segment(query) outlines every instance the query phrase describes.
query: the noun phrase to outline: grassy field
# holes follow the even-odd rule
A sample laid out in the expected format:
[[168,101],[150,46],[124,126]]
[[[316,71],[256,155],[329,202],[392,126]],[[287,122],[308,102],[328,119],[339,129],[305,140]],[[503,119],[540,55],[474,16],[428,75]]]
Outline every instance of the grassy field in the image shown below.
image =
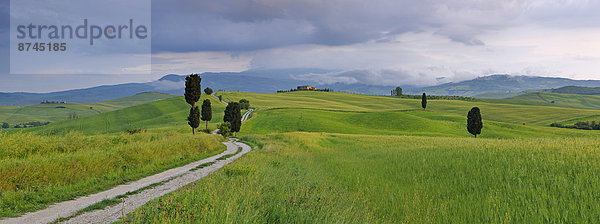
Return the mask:
[[[350,112],[309,109],[269,109],[260,111],[254,115],[253,120],[245,124],[240,132],[240,136],[251,134],[263,134],[293,132],[297,131],[378,135],[405,135],[428,136],[466,137],[472,136],[466,130],[466,117],[450,114],[443,114],[430,111],[415,110],[401,111],[369,112]],[[519,138],[542,137],[596,136],[597,133],[582,130],[560,129],[550,127],[532,126],[492,121],[484,121],[484,129],[479,137],[490,138]]]
[[[548,127],[550,123],[592,118],[600,114],[599,110],[541,105],[519,105],[519,101],[488,101],[430,100],[426,111],[421,110],[420,100],[389,97],[319,92],[300,92],[273,94],[258,94],[234,92],[219,92],[227,102],[246,98],[256,111],[242,127],[240,136],[254,146],[254,151],[204,179],[151,202],[128,216],[128,220],[136,223],[163,222],[177,223],[198,222],[212,223],[267,222],[276,223],[299,222],[417,223],[424,222],[478,223],[501,222],[599,222],[597,199],[600,194],[600,179],[595,175],[600,169],[600,137],[599,132]],[[0,135],[0,139],[13,147],[0,150],[5,159],[0,164],[0,175],[20,177],[0,182],[9,193],[3,193],[0,207],[6,216],[42,207],[49,203],[99,190],[94,183],[108,178],[97,173],[114,173],[104,188],[123,182],[122,173],[130,172],[127,181],[162,170],[148,161],[168,167],[189,162],[182,154],[195,147],[184,142],[204,141],[201,146],[218,144],[218,138],[202,134],[200,138],[193,138],[185,121],[189,108],[181,96],[81,118],[56,122],[46,126]],[[481,107],[484,124],[481,138],[474,139],[466,130],[466,113],[474,106]],[[53,194],[37,193],[52,170],[67,170],[56,174]],[[211,97],[203,95],[212,100],[214,119],[209,126],[214,127],[222,119],[224,107]],[[89,179],[79,182],[69,178],[71,171],[83,167],[91,173],[80,174]],[[139,156],[127,154],[158,146],[153,152],[181,152],[168,155],[146,152]],[[147,128],[148,132],[132,135],[121,133],[128,128]],[[125,169],[118,165],[132,158],[139,167]],[[97,161],[88,159],[106,152],[115,152]],[[32,180],[29,188],[16,187],[24,180]],[[48,155],[37,153],[38,149],[51,148]],[[200,151],[196,159],[208,154]],[[32,172],[37,178],[27,177]]]
[[20,123],[37,121],[42,122],[53,122],[68,119],[69,115],[73,113],[77,114],[80,117],[84,117],[101,113],[150,102],[174,97],[173,95],[151,92],[146,93],[141,93],[136,95],[108,101],[96,103],[78,103],[56,104],[38,104],[22,107],[0,106],[0,122],[6,122],[13,126]]
[[129,215],[127,220],[136,223],[187,223],[191,221],[203,223],[507,223],[550,223],[573,222],[595,223],[600,222],[598,199],[600,195],[600,179],[597,174],[600,170],[600,138],[576,138],[480,139],[453,137],[382,136],[294,132],[290,133],[250,136],[244,139],[263,145],[236,162],[200,181],[150,202]]
[[580,108],[587,109],[600,109],[600,96],[588,95],[581,95],[561,93],[539,92],[534,92],[504,99],[486,99],[485,102],[525,105],[547,106],[554,107]]
[[[186,121],[190,106],[185,102],[184,98],[181,96],[125,108],[92,116],[55,122],[44,126],[24,129],[23,132],[30,132],[46,134],[60,134],[67,133],[74,130],[89,135],[104,133],[109,133],[122,132],[131,128],[144,128],[148,129],[164,127],[172,127],[183,132],[192,132]],[[203,94],[199,102],[201,103],[205,99],[210,99],[213,111],[213,118],[209,127],[214,129],[217,123],[222,121],[223,113],[225,106],[212,97]],[[201,122],[199,129],[204,129],[204,122]]]
[[41,209],[54,202],[62,201],[108,189],[113,186],[137,179],[175,167],[180,166],[222,152],[226,148],[220,143],[223,139],[215,135],[201,134],[194,136],[189,133],[183,134],[172,130],[162,129],[159,133],[145,132],[131,135],[126,133],[119,134],[86,136],[77,132],[70,132],[64,135],[44,136],[33,134],[0,134],[0,217],[13,216],[26,212]]
[[[127,98],[95,104],[106,108],[111,107],[116,110],[85,117],[54,122],[45,126],[0,132],[0,217],[11,216],[43,208],[49,204],[107,189],[116,185],[141,178],[174,167],[183,165],[220,152],[225,149],[221,142],[225,140],[217,135],[198,134],[193,137],[186,120],[189,106],[182,97],[170,97],[166,99],[119,109],[128,105],[156,98],[150,94],[141,94]],[[210,126],[214,127],[222,118],[224,106],[213,99],[213,121]],[[124,132],[131,128],[142,130],[142,133],[130,134]],[[202,122],[200,130],[205,126]],[[203,96],[202,100],[209,96]]]
[[[382,96],[358,95],[342,93],[322,93],[305,91],[303,92],[297,92],[273,94],[259,94],[235,92],[220,93],[228,100],[237,100],[244,98],[250,100],[252,106],[258,109],[323,109],[335,111],[372,112],[407,110],[421,110],[420,100],[406,99]],[[600,111],[599,110],[541,106],[529,105],[520,105],[503,103],[481,102],[472,102],[456,100],[428,100],[427,110],[441,114],[462,116],[466,117],[467,112],[474,106],[480,107],[483,119],[493,121],[540,126],[548,126],[554,122],[597,115]]]

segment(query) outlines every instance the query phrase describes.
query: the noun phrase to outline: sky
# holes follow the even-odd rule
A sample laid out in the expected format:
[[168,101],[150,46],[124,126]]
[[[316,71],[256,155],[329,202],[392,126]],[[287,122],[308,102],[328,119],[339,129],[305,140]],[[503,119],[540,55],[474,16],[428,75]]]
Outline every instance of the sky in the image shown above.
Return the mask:
[[533,0],[511,1],[481,0],[294,0],[181,0],[177,1],[153,0],[151,12],[151,69],[148,74],[35,74],[9,74],[8,38],[11,34],[8,18],[10,12],[8,4],[0,4],[0,51],[0,92],[44,92],[119,83],[152,81],[166,74],[181,74],[229,71],[235,72],[253,69],[298,68],[322,68],[333,72],[297,75],[292,78],[314,80],[321,83],[356,82],[378,85],[396,85],[400,84],[429,85],[465,80],[486,75],[501,74],[560,77],[576,79],[600,79],[600,1],[574,0]]

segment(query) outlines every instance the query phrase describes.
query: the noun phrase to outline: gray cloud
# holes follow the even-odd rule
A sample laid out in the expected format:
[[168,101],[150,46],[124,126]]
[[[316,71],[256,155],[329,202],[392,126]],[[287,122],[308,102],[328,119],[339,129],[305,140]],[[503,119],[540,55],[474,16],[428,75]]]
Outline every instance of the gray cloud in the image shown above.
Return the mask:
[[307,80],[314,81],[320,84],[330,84],[337,83],[352,84],[357,83],[375,85],[386,85],[390,86],[395,85],[429,85],[438,83],[445,78],[437,79],[436,77],[430,76],[424,73],[416,73],[403,70],[381,69],[383,70],[354,70],[339,72],[335,72],[320,74],[311,73],[309,74],[291,75],[292,78],[299,80]]
[[390,1],[334,0],[315,0],[307,1],[285,0],[273,1],[265,0],[181,1],[154,0],[153,5],[153,45],[157,52],[168,51],[182,52],[215,50],[240,51],[270,48],[301,44],[316,44],[334,46],[353,44],[373,40],[381,40],[387,37],[408,32],[420,32],[424,30],[431,30],[452,40],[469,45],[484,45],[483,41],[477,38],[479,34],[511,24],[530,5],[529,1],[482,1],[474,0],[460,1],[456,0]]

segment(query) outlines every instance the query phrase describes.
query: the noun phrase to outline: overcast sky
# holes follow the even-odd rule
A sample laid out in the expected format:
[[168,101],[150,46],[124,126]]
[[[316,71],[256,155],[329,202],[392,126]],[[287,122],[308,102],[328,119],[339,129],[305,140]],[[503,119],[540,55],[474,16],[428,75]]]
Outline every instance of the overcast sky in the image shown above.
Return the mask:
[[295,78],[316,80],[322,82],[358,82],[387,85],[408,84],[431,85],[443,82],[458,81],[491,74],[529,75],[563,77],[578,79],[600,79],[600,1],[548,0],[514,1],[474,0],[290,0],[153,0],[152,8],[152,75],[10,75],[8,68],[8,5],[0,6],[1,13],[0,32],[4,41],[0,42],[1,55],[0,92],[24,91],[41,92],[119,83],[151,81],[169,73],[183,74],[213,71],[241,71],[251,69],[286,68],[320,68],[338,71],[326,74],[305,74]]

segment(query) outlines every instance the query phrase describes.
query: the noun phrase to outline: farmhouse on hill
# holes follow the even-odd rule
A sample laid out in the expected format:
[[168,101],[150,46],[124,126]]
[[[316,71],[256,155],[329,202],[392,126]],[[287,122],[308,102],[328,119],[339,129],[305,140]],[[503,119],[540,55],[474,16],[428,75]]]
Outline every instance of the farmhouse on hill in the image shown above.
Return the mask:
[[315,87],[313,87],[309,85],[304,85],[300,86],[297,86],[297,90],[317,90],[317,88]]

